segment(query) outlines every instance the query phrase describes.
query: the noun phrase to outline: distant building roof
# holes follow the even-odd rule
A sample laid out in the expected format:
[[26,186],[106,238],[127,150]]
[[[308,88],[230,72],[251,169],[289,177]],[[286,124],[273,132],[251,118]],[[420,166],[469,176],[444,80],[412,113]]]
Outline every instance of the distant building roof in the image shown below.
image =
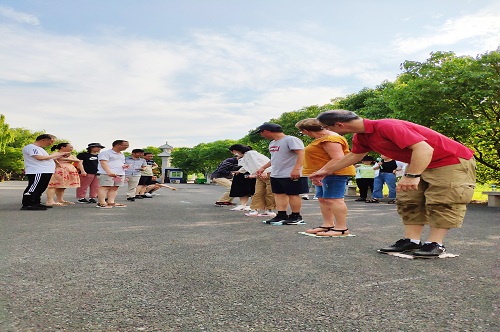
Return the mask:
[[166,142],[166,143],[158,148],[163,149],[172,149],[174,148],[167,143],[169,142]]

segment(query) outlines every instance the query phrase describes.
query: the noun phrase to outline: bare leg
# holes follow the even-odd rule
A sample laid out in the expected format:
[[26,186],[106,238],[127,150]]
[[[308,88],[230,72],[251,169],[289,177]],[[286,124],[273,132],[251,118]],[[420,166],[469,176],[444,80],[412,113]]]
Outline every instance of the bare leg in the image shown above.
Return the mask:
[[329,199],[319,198],[320,208],[323,218],[323,226],[329,227],[333,227],[335,225],[335,221],[334,206],[332,200]]
[[109,187],[109,189],[107,193],[108,199],[108,204],[113,205],[115,203],[115,199],[117,195],[117,191],[119,187],[117,186],[111,186],[113,187]]
[[[349,234],[349,231],[347,229],[346,220],[348,211],[347,207],[343,198],[335,199],[331,199],[319,198],[320,206],[327,206],[324,212],[322,207],[322,212],[324,219],[324,226],[328,225],[326,222],[331,220],[335,220],[335,230],[330,230],[326,232],[318,233],[318,235],[335,236],[340,236]],[[328,214],[325,219],[325,211]],[[333,226],[333,222],[331,225]]]
[[[288,206],[289,198],[290,197],[285,194],[274,194],[276,205],[278,211],[286,211]],[[301,201],[300,197],[299,196],[299,201]]]
[[55,193],[56,198],[58,203],[64,203],[63,195],[64,195],[65,188],[56,188]]
[[443,244],[444,238],[447,233],[449,230],[450,229],[442,228],[431,227],[433,226],[430,227],[430,232],[428,240],[430,242],[434,242],[438,243]]
[[244,205],[246,206],[249,200],[249,196],[244,196],[239,198],[240,202],[240,205]]
[[144,195],[146,191],[146,186],[142,185],[138,185],[136,190],[136,194],[137,196]]
[[53,205],[55,203],[54,199],[56,191],[56,188],[48,188],[46,193],[47,199],[46,204],[49,205]]
[[104,205],[106,205],[106,200],[108,193],[108,192],[111,187],[107,187],[100,186],[98,192],[98,198],[99,204]]
[[421,238],[421,234],[424,227],[424,225],[405,225],[405,238],[414,239],[419,239]]
[[301,208],[302,204],[302,200],[300,195],[288,195],[289,202],[291,209],[292,213],[300,213]]

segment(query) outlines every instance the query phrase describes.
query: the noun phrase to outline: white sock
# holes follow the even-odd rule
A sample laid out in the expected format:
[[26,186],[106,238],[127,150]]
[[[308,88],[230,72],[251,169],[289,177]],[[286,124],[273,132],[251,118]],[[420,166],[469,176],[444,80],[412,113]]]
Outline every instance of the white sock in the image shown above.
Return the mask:
[[420,239],[410,239],[411,242],[416,244],[420,244]]
[[[426,240],[425,244],[429,244],[433,242],[427,241]],[[443,244],[442,243],[438,243],[436,242],[439,246],[443,246]]]

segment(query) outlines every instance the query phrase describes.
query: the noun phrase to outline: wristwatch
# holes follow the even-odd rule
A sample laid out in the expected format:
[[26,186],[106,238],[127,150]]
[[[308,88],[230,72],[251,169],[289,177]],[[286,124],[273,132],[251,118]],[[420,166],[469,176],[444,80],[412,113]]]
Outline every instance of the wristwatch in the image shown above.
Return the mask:
[[414,178],[422,177],[421,176],[421,174],[413,174],[408,173],[404,174],[405,177]]

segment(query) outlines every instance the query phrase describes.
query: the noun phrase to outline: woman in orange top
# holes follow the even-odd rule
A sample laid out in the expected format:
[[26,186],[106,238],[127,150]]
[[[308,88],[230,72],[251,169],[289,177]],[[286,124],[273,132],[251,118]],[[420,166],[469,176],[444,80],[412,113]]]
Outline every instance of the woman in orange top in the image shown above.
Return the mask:
[[[347,236],[349,233],[346,223],[347,211],[347,207],[344,201],[344,195],[347,182],[350,177],[355,175],[355,167],[352,165],[337,171],[332,175],[327,176],[320,183],[314,183],[323,219],[323,223],[321,226],[305,231],[310,234],[315,234],[319,236]],[[339,160],[349,153],[349,147],[346,139],[342,136],[326,129],[314,118],[308,118],[300,121],[295,125],[301,133],[314,139],[314,141],[305,148],[305,156],[302,171],[303,175],[309,175],[320,169],[331,160]]]

